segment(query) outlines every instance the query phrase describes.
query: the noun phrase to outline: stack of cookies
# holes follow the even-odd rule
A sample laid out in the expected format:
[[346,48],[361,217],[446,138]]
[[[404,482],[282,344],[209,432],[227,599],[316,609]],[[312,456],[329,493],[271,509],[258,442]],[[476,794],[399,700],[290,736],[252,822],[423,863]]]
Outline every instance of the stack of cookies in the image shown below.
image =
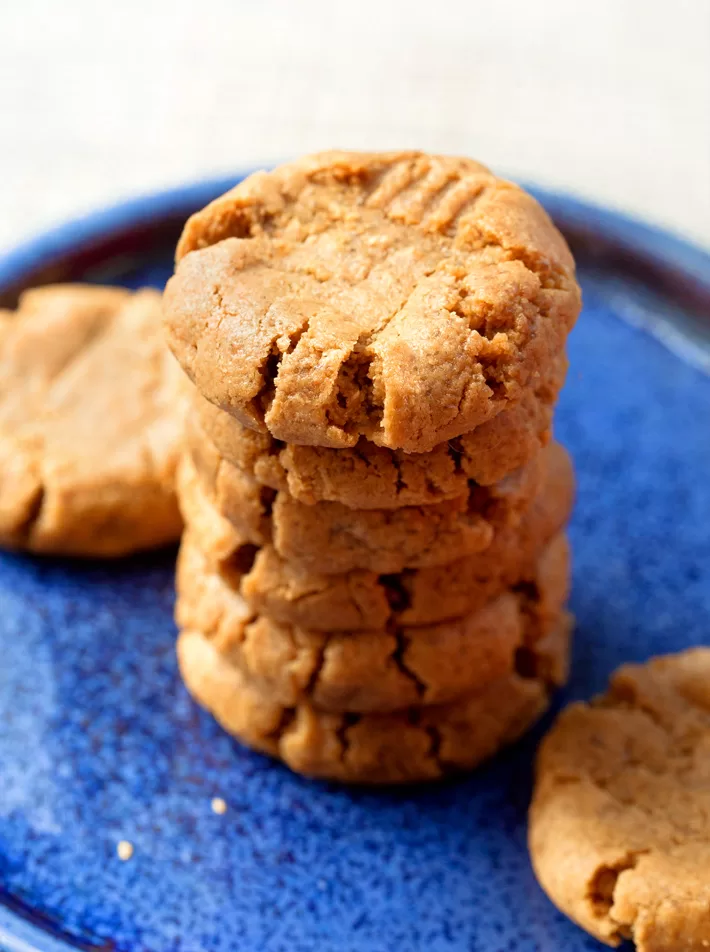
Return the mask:
[[329,152],[253,176],[188,220],[178,248],[176,273],[166,289],[164,308],[170,346],[192,382],[186,451],[179,475],[179,495],[186,526],[178,567],[179,663],[187,688],[230,732],[254,748],[278,756],[298,772],[348,781],[393,783],[428,779],[472,767],[526,730],[547,706],[551,691],[565,679],[570,625],[565,609],[570,556],[564,532],[574,490],[570,460],[550,438],[554,405],[566,371],[565,340],[578,314],[580,299],[569,249],[542,209],[529,195],[470,160],[402,153],[368,154]]

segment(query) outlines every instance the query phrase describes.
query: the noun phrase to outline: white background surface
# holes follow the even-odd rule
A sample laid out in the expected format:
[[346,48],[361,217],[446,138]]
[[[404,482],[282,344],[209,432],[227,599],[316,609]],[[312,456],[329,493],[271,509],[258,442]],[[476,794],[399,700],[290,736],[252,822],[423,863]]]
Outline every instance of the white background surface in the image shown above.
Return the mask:
[[0,250],[51,224],[135,193],[262,164],[323,147],[416,147],[471,154],[507,175],[595,199],[667,226],[710,248],[710,0],[429,0],[356,0],[173,0],[169,3],[152,0],[0,0]]

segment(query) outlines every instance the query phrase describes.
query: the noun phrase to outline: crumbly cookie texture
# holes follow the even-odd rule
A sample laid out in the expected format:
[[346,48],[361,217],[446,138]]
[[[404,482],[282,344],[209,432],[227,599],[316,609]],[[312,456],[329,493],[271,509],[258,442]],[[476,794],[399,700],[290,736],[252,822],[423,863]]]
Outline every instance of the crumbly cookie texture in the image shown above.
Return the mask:
[[542,744],[537,763],[537,782],[530,814],[529,842],[533,864],[540,883],[556,905],[590,933],[612,946],[631,938],[640,952],[699,952],[710,947],[710,648],[700,648],[650,660],[646,665],[626,665],[613,674],[607,694],[588,704],[573,704],[562,714]]
[[527,581],[499,595],[476,612],[433,625],[414,627],[396,626],[374,631],[314,631],[281,623],[253,612],[227,578],[214,572],[188,533],[183,542],[178,564],[176,620],[180,628],[202,632],[264,694],[288,707],[307,701],[320,710],[335,712],[387,712],[417,705],[441,704],[481,689],[490,682],[515,671],[557,684],[566,673],[550,670],[551,658],[546,637],[559,626],[568,592],[570,555],[564,535],[550,544]]
[[[483,691],[446,705],[418,708],[387,714],[333,714],[319,711],[306,702],[286,708],[256,688],[202,633],[187,630],[180,633],[177,648],[180,671],[190,693],[232,734],[253,749],[281,758],[294,772],[351,783],[390,784],[431,780],[471,769],[523,734],[539,718],[549,704],[549,686],[545,681],[513,673],[489,683]],[[565,669],[568,654],[569,622],[564,618],[553,638],[556,666]]]
[[248,552],[258,548],[249,543],[233,524],[220,514],[207,495],[201,484],[189,455],[183,454],[178,467],[176,482],[180,510],[186,528],[199,543],[201,550],[209,554],[211,561],[218,563],[226,562],[237,563],[243,561],[240,555],[242,548]]
[[18,311],[1,322],[0,339],[0,544],[8,547],[81,556],[115,556],[172,542],[179,537],[182,525],[175,495],[175,471],[183,440],[184,393],[181,370],[163,343],[159,292],[145,290],[135,294],[121,289],[62,284],[33,290],[22,295]]
[[564,240],[536,200],[471,160],[410,152],[370,153],[326,152],[250,177],[188,220],[178,247],[176,272],[166,288],[165,313],[170,347],[201,393],[245,424],[286,442],[339,448],[354,446],[360,437],[389,448],[421,453],[477,427],[520,400],[560,354],[581,305],[573,260]]
[[226,517],[246,540],[257,545],[272,544],[282,558],[299,562],[307,571],[330,574],[366,569],[380,573],[395,573],[407,568],[418,568],[443,564],[487,549],[492,544],[496,531],[517,524],[542,485],[549,447],[542,451],[525,467],[490,488],[469,484],[466,494],[455,499],[427,506],[377,510],[355,510],[338,503],[321,502],[311,506],[298,502],[285,490],[274,491],[249,478],[241,470],[219,457],[211,443],[206,441],[191,450],[192,459],[205,490],[220,514]]
[[362,438],[354,446],[340,449],[284,444],[265,432],[254,431],[205,399],[193,388],[193,428],[201,428],[224,458],[257,481],[274,489],[286,489],[298,501],[309,504],[321,501],[337,502],[358,509],[396,508],[401,506],[428,505],[457,497],[464,493],[471,479],[481,485],[491,485],[527,463],[550,441],[554,406],[566,373],[567,360],[563,353],[538,387],[525,392],[519,402],[468,433],[438,445],[428,454],[410,454],[380,447]]
[[273,620],[316,630],[384,629],[387,625],[427,625],[473,613],[509,587],[532,577],[533,568],[548,543],[561,531],[570,514],[574,493],[574,478],[571,460],[560,444],[553,444],[545,454],[546,467],[541,487],[517,525],[509,525],[496,532],[490,546],[482,552],[441,565],[384,575],[365,570],[330,575],[310,572],[297,562],[284,560],[271,545],[259,547],[249,542],[218,512],[201,487],[189,458],[182,467],[179,482],[180,505],[193,543],[200,549],[213,571],[221,574],[244,598],[253,612],[269,615]]

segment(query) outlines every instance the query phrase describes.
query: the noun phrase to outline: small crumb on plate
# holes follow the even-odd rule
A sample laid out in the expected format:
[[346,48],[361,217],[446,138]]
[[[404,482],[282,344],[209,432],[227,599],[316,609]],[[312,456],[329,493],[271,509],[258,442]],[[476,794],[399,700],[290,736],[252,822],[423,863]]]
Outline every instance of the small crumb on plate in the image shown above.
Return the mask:
[[123,840],[118,843],[116,848],[119,859],[123,861],[127,861],[132,857],[134,850],[132,843]]

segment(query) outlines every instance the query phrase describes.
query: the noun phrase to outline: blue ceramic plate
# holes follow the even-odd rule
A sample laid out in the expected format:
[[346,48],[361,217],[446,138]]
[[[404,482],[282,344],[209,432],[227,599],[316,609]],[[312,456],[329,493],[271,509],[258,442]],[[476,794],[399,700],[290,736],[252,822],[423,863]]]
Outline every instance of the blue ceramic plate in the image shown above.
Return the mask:
[[[413,790],[351,790],[302,779],[237,745],[191,702],[177,677],[172,618],[174,551],[105,565],[0,555],[0,947],[9,952],[87,950],[126,952],[391,952],[459,950],[569,952],[602,948],[556,912],[534,881],[526,851],[526,813],[537,732],[467,779]],[[578,503],[571,530],[576,560],[572,604],[578,623],[571,680],[563,700],[599,691],[618,663],[707,641],[710,616],[710,380],[703,372],[710,364],[710,257],[662,233],[570,200],[542,195],[578,255],[586,309],[570,341],[571,373],[558,410],[557,434],[575,456],[579,479]],[[131,202],[49,234],[0,261],[0,303],[12,304],[21,287],[52,280],[116,281],[131,286],[165,282],[180,225],[188,213],[232,184],[214,182]],[[133,859],[121,863],[115,849],[122,838],[134,843]],[[227,813],[217,816],[209,805],[215,795],[228,801]]]

